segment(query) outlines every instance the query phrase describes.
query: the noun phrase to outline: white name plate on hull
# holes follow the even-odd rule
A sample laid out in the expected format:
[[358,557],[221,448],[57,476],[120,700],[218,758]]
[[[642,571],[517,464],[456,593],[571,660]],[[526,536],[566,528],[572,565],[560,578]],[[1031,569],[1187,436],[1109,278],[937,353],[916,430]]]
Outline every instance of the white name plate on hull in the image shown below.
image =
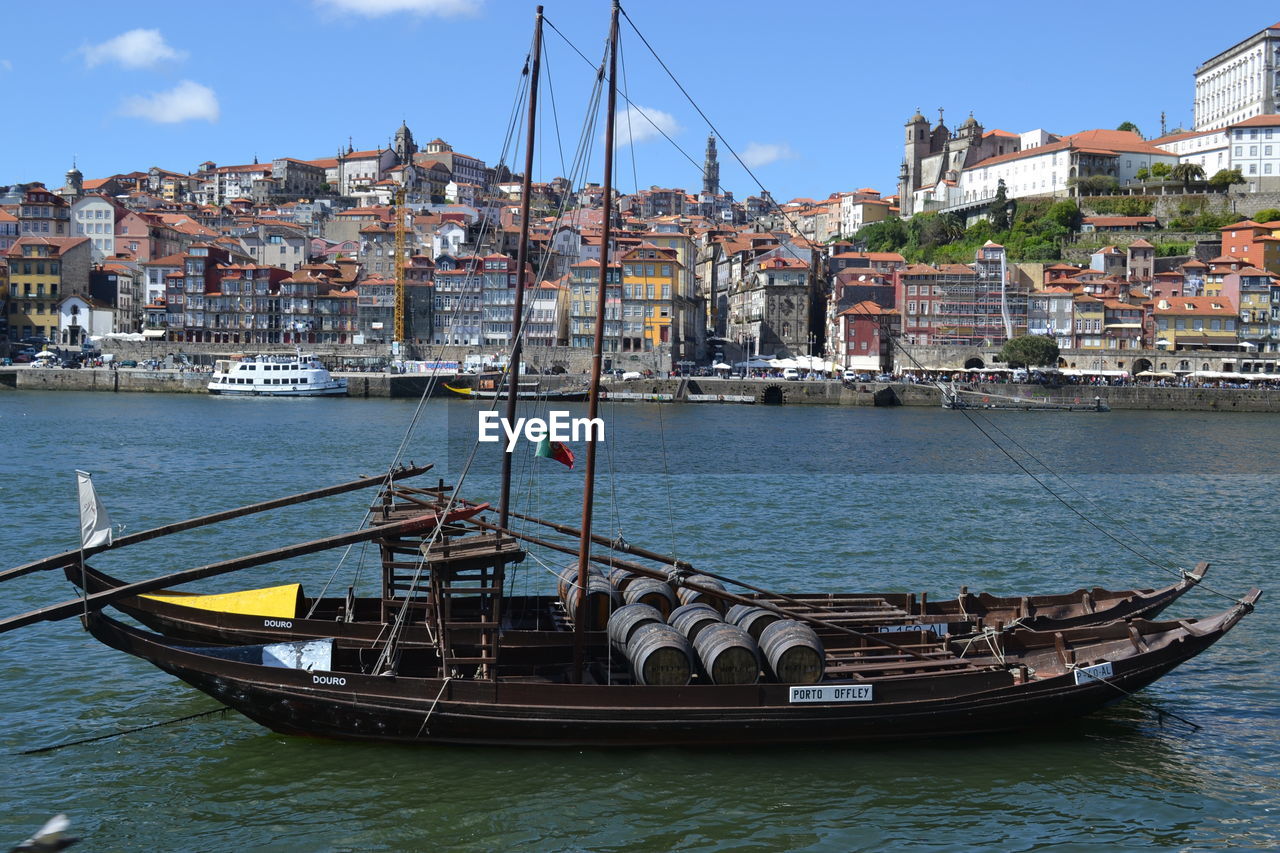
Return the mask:
[[867,702],[873,700],[873,685],[826,685],[825,686],[791,687],[789,699],[790,703]]
[[1077,685],[1110,678],[1113,676],[1113,669],[1110,661],[1092,666],[1078,668],[1074,670],[1074,680]]

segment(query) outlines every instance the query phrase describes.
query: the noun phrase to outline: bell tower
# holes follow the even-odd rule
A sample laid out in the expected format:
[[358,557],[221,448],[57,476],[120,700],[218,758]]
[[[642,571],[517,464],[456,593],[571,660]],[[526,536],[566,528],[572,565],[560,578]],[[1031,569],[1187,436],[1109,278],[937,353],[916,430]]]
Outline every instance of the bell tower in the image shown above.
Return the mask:
[[703,176],[703,194],[707,196],[713,196],[720,193],[719,168],[715,136],[709,134],[707,142]]

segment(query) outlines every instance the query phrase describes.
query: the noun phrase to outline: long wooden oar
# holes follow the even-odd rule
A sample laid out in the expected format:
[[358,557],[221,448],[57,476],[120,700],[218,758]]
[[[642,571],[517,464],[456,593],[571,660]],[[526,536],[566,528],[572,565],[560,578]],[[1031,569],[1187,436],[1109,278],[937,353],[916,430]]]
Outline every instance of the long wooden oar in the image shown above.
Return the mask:
[[[305,502],[383,484],[387,482],[417,476],[431,469],[432,465],[396,469],[383,476],[363,478],[334,486],[253,504],[238,508],[177,522],[118,538],[110,545],[87,548],[83,553],[86,557],[105,551],[255,513]],[[0,582],[38,571],[61,568],[78,563],[82,552],[78,549],[65,552],[0,572]]]
[[0,621],[0,633],[43,621],[54,621],[80,615],[85,608],[98,609],[119,598],[150,592],[187,582],[373,539],[418,533],[432,529],[439,524],[447,524],[466,519],[489,508],[488,503],[478,507],[469,507],[453,511],[442,517],[433,512],[397,522],[293,545],[184,570],[148,580],[135,582],[5,619]]

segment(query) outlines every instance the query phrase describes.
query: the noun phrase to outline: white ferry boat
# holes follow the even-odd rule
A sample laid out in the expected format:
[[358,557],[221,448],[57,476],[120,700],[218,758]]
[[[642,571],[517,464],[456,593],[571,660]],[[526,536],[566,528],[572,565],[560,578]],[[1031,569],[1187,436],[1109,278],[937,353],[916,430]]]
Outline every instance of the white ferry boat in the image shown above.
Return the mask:
[[260,355],[218,360],[207,390],[216,395],[239,396],[279,396],[290,397],[313,396],[338,396],[347,394],[347,380],[343,378],[334,379],[315,355],[300,353],[296,355]]

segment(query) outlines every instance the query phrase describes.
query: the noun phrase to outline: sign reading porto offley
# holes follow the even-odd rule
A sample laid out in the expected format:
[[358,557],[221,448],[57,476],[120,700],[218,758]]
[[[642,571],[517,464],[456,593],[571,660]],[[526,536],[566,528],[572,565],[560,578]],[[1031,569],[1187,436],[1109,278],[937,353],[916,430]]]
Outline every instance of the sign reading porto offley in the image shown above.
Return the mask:
[[486,443],[495,443],[501,441],[505,435],[507,452],[512,452],[522,435],[529,442],[539,444],[547,443],[560,444],[570,441],[603,441],[605,433],[603,418],[574,417],[567,411],[550,410],[545,419],[539,417],[519,418],[512,422],[493,411],[478,412],[478,441]]

